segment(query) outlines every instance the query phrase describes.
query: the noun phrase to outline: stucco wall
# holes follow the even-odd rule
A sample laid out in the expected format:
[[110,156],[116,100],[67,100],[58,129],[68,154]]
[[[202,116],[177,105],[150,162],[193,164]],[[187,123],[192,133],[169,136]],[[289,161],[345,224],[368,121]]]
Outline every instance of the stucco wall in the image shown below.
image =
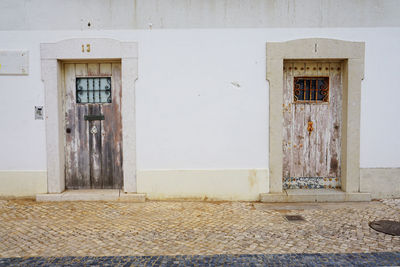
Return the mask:
[[400,26],[400,6],[397,0],[309,0],[305,1],[291,0],[153,0],[21,0],[1,0],[0,5],[0,30],[68,30],[91,29],[164,29],[177,28],[181,29],[194,28],[257,28],[276,27],[280,28],[291,27],[301,28],[310,27],[387,27]]
[[[400,167],[400,149],[398,115],[400,111],[397,101],[400,95],[395,78],[400,71],[398,47],[400,40],[400,28],[374,29],[339,29],[221,30],[105,31],[89,33],[95,37],[109,37],[125,41],[137,41],[139,45],[139,77],[136,86],[137,138],[138,169],[202,169],[237,168],[268,168],[268,84],[265,77],[265,42],[286,40],[316,36],[366,42],[365,77],[362,87],[361,140],[361,167]],[[44,90],[40,76],[39,43],[52,42],[69,38],[90,35],[83,32],[6,32],[0,33],[1,49],[28,49],[30,53],[30,71],[28,76],[0,76],[1,93],[8,98],[0,106],[1,139],[0,170],[46,170],[44,121],[34,121],[34,106],[44,104]]]
[[[79,37],[100,37],[139,42],[139,78],[136,84],[137,170],[197,170],[268,169],[268,102],[268,84],[266,80],[266,61],[265,42],[270,41],[283,41],[301,38],[316,37],[334,38],[351,41],[361,41],[366,43],[365,67],[365,78],[362,84],[361,141],[361,168],[391,168],[400,167],[400,149],[398,116],[400,108],[396,101],[400,98],[396,77],[400,71],[398,47],[400,40],[400,28],[348,28],[239,29],[134,30],[118,31],[0,31],[0,50],[28,49],[30,54],[29,76],[0,76],[0,87],[3,101],[0,110],[1,132],[0,171],[46,170],[46,155],[44,121],[34,121],[34,105],[44,105],[44,90],[40,75],[40,43]],[[248,179],[246,174],[240,179]]]

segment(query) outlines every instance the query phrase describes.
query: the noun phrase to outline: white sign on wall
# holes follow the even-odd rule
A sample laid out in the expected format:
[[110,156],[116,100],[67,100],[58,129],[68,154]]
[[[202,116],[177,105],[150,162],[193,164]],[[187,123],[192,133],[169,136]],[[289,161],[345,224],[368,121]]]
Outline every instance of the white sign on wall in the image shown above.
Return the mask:
[[29,64],[28,66],[29,58],[29,52],[25,50],[14,51],[10,50],[4,51],[6,50],[0,50],[0,75],[27,75],[29,71]]

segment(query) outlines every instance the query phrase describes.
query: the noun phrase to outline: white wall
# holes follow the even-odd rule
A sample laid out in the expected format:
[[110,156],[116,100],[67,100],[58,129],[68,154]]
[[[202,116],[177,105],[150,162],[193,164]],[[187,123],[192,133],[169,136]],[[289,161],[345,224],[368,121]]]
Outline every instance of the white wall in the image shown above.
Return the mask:
[[46,170],[46,163],[44,121],[34,121],[34,106],[44,104],[44,92],[40,74],[40,63],[39,44],[43,42],[55,42],[63,39],[81,37],[108,37],[126,41],[137,41],[139,45],[139,78],[136,89],[137,135],[137,169],[235,169],[268,168],[268,85],[265,79],[265,42],[270,41],[280,41],[312,37],[323,37],[366,42],[365,80],[362,85],[361,146],[361,167],[400,167],[400,141],[398,137],[400,107],[397,103],[400,96],[399,86],[396,78],[400,72],[400,55],[398,51],[400,40],[400,28],[310,29],[224,29],[176,30],[96,31],[0,31],[0,49],[28,49],[30,53],[30,67],[28,76],[0,76],[0,88],[2,103],[0,107],[0,170]]
[[328,27],[400,27],[400,5],[398,0],[291,0],[131,0],[0,0],[0,30],[69,30],[92,29],[102,30],[119,29],[170,29],[207,28],[244,28],[293,27],[297,28]]

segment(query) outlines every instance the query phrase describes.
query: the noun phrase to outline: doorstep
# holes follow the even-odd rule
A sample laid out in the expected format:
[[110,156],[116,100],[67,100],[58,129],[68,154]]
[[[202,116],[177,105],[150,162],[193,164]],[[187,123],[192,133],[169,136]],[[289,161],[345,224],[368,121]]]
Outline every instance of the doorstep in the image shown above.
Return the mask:
[[139,202],[145,202],[145,194],[129,193],[125,193],[121,190],[115,189],[94,189],[90,190],[67,190],[61,193],[37,194],[36,197],[36,201],[41,202],[64,201],[116,201]]
[[354,192],[350,193],[339,190],[331,189],[289,189],[279,193],[264,193],[260,194],[260,202],[274,202],[272,203],[280,202],[352,202],[367,201],[371,201],[371,193],[366,193]]

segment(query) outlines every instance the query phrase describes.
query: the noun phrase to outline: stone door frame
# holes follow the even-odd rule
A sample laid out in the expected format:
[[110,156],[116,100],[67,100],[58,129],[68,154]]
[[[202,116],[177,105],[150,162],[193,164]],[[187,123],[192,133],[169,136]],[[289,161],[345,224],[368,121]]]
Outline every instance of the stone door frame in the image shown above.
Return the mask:
[[44,83],[45,95],[46,133],[47,171],[47,193],[62,193],[65,189],[65,155],[64,151],[65,143],[65,124],[63,110],[64,101],[63,84],[62,80],[63,74],[62,63],[65,61],[120,60],[122,71],[122,89],[121,106],[123,146],[123,188],[124,192],[133,193],[137,191],[136,174],[136,152],[135,121],[135,82],[138,77],[138,47],[136,42],[121,42],[113,39],[99,38],[79,38],[65,40],[55,43],[42,43],[40,47],[42,79]]
[[341,168],[342,190],[346,192],[360,192],[360,119],[361,97],[361,82],[364,78],[364,68],[365,46],[365,42],[352,42],[339,40],[318,38],[311,38],[309,39],[302,39],[283,42],[267,42],[266,47],[267,69],[266,76],[269,83],[269,193],[278,193],[282,192],[282,180],[283,152],[282,148],[283,120],[282,110],[283,98],[283,61],[296,59],[307,60],[315,60],[319,59],[330,60],[343,60],[343,89],[341,147]]

